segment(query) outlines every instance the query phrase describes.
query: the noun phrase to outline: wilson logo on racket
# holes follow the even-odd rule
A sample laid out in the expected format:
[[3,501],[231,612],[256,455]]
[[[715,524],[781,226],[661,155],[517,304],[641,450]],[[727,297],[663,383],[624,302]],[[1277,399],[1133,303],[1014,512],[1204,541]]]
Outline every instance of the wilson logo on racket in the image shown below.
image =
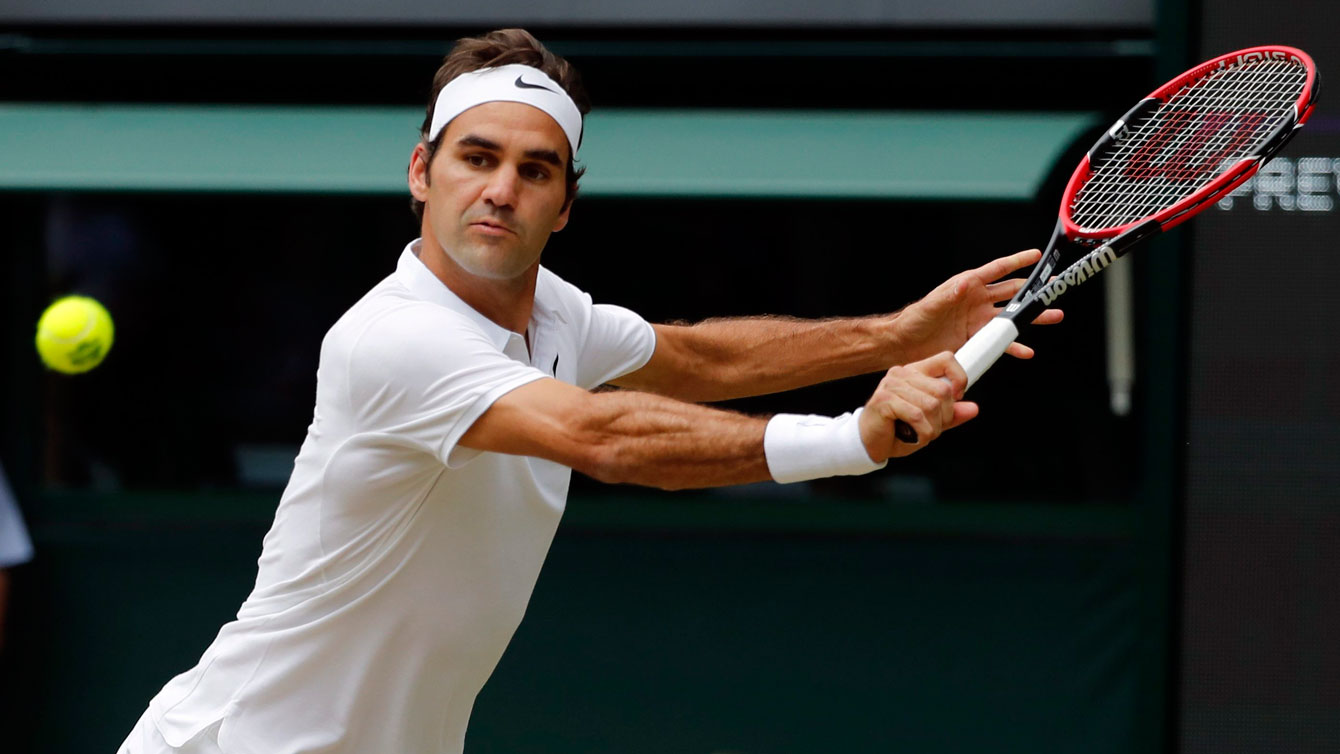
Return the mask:
[[1069,288],[1081,284],[1107,267],[1119,256],[1111,247],[1103,245],[1079,260],[1038,291],[1036,295],[1044,305],[1049,305]]
[[[1292,55],[1280,50],[1260,52],[1250,52],[1238,55],[1236,59],[1236,64],[1241,65],[1249,63],[1261,62],[1267,60],[1288,60],[1299,65],[1304,65],[1303,61],[1296,55]],[[1227,61],[1220,61],[1219,66],[1224,67]]]

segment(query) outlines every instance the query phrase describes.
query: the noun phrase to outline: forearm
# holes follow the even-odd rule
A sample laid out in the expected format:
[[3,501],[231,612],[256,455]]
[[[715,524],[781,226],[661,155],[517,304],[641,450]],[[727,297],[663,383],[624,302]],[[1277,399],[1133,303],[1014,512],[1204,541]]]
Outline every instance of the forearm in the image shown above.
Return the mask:
[[[588,417],[587,428],[592,446],[604,448],[596,477],[609,482],[629,482],[671,489],[735,484],[773,479],[782,483],[839,475],[862,474],[882,468],[888,454],[867,448],[861,424],[863,420],[860,410],[835,418],[781,414],[767,421],[646,394],[615,394]],[[877,446],[883,425],[893,426],[882,418],[882,405],[867,419]]]
[[771,480],[764,452],[765,420],[636,391],[614,391],[594,395],[580,421],[573,424],[590,453],[574,467],[605,482],[638,484],[668,489],[701,488]]
[[540,379],[513,390],[498,399],[461,437],[458,444],[476,450],[546,458],[607,482],[630,483],[671,489],[739,484],[771,479],[764,453],[765,420],[636,391],[589,392],[553,379]]
[[669,336],[670,347],[678,350],[677,361],[693,366],[682,372],[673,392],[659,391],[687,401],[713,401],[781,392],[837,379],[881,371],[899,362],[900,348],[895,314],[875,317],[811,320],[777,317],[718,319],[685,326],[660,326],[657,331]]

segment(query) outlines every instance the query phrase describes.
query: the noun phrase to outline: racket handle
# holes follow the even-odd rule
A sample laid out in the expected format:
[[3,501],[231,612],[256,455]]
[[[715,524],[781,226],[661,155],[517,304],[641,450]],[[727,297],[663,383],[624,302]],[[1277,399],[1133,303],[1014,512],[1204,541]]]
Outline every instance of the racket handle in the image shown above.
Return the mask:
[[[994,318],[968,340],[955,354],[955,358],[966,373],[968,379],[967,386],[971,387],[1007,349],[1018,336],[1018,328],[1010,318],[999,316]],[[915,444],[920,440],[915,429],[902,420],[896,420],[894,428],[895,437],[904,443]]]
[[969,339],[955,354],[955,358],[967,374],[967,388],[971,387],[1007,349],[1020,333],[1012,319],[1002,316],[996,316]]
[[899,418],[895,422],[894,433],[896,438],[901,441],[908,444],[916,444],[919,440],[919,436],[915,429]]

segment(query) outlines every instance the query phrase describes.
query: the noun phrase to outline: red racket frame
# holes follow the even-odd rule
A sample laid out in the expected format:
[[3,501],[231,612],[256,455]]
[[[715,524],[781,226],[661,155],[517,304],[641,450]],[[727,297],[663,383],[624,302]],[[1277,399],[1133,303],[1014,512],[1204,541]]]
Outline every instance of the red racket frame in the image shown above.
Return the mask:
[[[1162,230],[1168,230],[1193,216],[1196,209],[1229,193],[1255,174],[1261,165],[1283,146],[1311,115],[1317,94],[1317,71],[1312,59],[1302,50],[1285,46],[1259,46],[1227,53],[1194,67],[1155,90],[1118,122],[1109,133],[1083,158],[1068,182],[1061,201],[1060,218],[1064,234],[1073,241],[1089,240],[1093,241],[1113,238],[1151,220],[1158,222]],[[1127,117],[1165,102],[1186,85],[1202,78],[1221,68],[1264,60],[1291,60],[1305,66],[1309,77],[1295,105],[1293,117],[1282,123],[1263,143],[1258,151],[1242,159],[1239,164],[1197,191],[1158,213],[1131,223],[1108,228],[1085,228],[1072,221],[1070,210],[1077,194],[1094,173],[1094,157],[1128,121]]]

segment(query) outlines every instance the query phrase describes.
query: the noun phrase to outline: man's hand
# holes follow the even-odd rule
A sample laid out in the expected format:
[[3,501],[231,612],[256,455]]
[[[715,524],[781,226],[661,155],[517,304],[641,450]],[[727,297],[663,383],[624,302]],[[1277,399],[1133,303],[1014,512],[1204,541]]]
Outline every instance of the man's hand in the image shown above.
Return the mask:
[[[925,446],[945,430],[959,425],[978,415],[978,407],[975,403],[956,401],[967,388],[967,376],[950,351],[945,351],[924,360],[890,369],[872,395],[860,417],[861,438],[872,460],[880,462],[892,457],[906,456]],[[897,440],[894,433],[894,424],[899,418],[917,430],[919,443],[910,444]]]
[[[907,360],[921,359],[944,350],[954,351],[963,345],[969,337],[1000,312],[996,305],[1009,301],[1026,283],[1024,276],[993,282],[1035,264],[1041,257],[1040,250],[1032,249],[994,260],[976,269],[957,274],[934,289],[925,297],[902,310],[894,320],[899,339],[904,345]],[[1058,309],[1048,309],[1034,320],[1034,324],[1052,324],[1062,321],[1063,313]],[[1007,353],[1018,358],[1031,358],[1034,352],[1031,348],[1016,342],[1009,346]]]

